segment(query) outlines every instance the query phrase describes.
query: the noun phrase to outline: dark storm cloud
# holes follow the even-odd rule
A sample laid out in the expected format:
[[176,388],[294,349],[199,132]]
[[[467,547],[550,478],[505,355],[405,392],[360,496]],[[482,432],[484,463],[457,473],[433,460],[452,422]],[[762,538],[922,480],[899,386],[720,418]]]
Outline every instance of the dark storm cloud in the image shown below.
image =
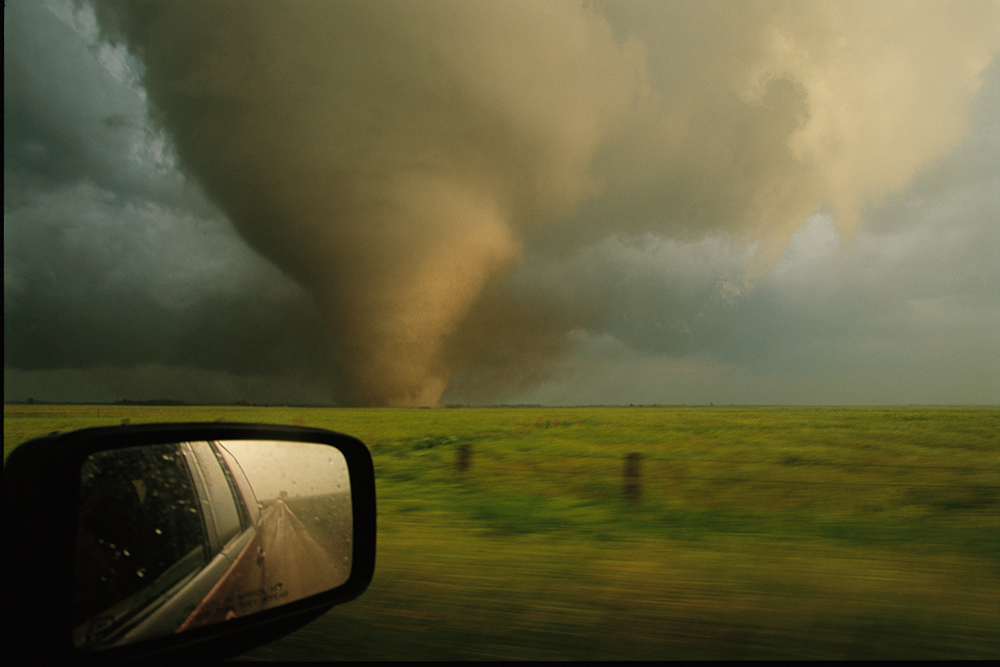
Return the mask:
[[[815,2],[660,3],[486,2],[371,3],[119,2],[98,2],[103,25],[113,40],[121,39],[145,65],[144,83],[158,116],[175,141],[181,164],[227,213],[243,236],[313,293],[326,316],[331,344],[347,382],[345,400],[361,404],[434,404],[457,375],[474,374],[481,360],[505,359],[503,377],[537,369],[543,344],[570,333],[571,319],[531,315],[512,290],[494,300],[528,252],[563,257],[607,236],[655,234],[690,239],[723,233],[758,242],[748,274],[765,274],[809,215],[828,205],[843,236],[852,235],[864,207],[905,186],[922,167],[951,150],[966,132],[966,110],[1000,39],[995,3],[920,4]],[[516,304],[520,310],[481,320],[476,313],[497,310],[498,304]],[[587,311],[613,307],[591,301]]]
[[71,27],[56,18],[43,3],[16,2],[5,5],[4,38],[4,155],[5,179],[18,178],[17,190],[32,186],[51,187],[85,180],[119,192],[156,190],[155,175],[138,160],[128,160],[136,139],[146,128],[146,109],[138,90],[122,85],[98,62],[97,47],[86,43]]
[[195,365],[203,368],[253,372],[308,368],[322,350],[318,315],[305,294],[262,259],[250,253],[221,221],[183,218],[149,203],[141,207],[108,195],[86,184],[37,196],[33,203],[5,212],[5,364],[18,368],[48,369],[97,365],[154,363]]
[[[167,397],[230,401],[246,394],[240,375],[294,374],[312,393],[310,400],[329,401],[336,391],[319,316],[307,293],[248,248],[214,206],[171,165],[170,144],[149,123],[142,90],[129,80],[130,71],[112,72],[123,64],[123,51],[116,52],[86,36],[86,13],[76,25],[55,13],[68,8],[21,1],[5,5],[4,296],[5,366],[11,398],[24,398],[33,386],[32,396],[57,400],[87,400],[86,392],[64,386],[60,369],[73,369],[78,382],[92,368],[107,380],[102,399]],[[205,369],[193,375],[203,387],[166,381],[180,377],[172,368]],[[204,371],[230,375],[231,381],[213,383],[204,381]],[[281,396],[251,385],[259,400],[280,400]],[[49,373],[48,391],[29,376],[33,371]],[[146,369],[131,378],[128,369]]]
[[92,85],[103,77],[90,53],[81,53],[83,45],[66,25],[47,16],[48,12],[42,3],[20,3],[5,4],[4,37],[4,89],[5,169],[33,172],[48,180],[59,182],[82,180],[92,172],[101,180],[106,180],[108,157],[116,147],[103,142],[96,136],[102,128],[102,116],[106,113],[118,113],[124,119],[130,110],[137,118],[142,109],[119,90],[106,86],[103,92]]
[[73,386],[72,400],[93,396],[173,397],[409,404],[542,396],[546,402],[684,401],[725,385],[772,400],[867,400],[896,381],[899,401],[934,383],[956,387],[953,400],[999,395],[979,360],[998,348],[997,158],[1000,154],[995,54],[1000,42],[999,3],[741,2],[308,3],[98,2],[112,43],[102,42],[87,3],[5,5],[5,394]]

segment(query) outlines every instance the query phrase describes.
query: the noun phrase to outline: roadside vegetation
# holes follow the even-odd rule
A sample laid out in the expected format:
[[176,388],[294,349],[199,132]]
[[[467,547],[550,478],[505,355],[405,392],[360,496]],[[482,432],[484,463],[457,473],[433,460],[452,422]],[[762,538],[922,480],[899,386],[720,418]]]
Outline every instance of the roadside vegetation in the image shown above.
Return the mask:
[[[377,572],[367,593],[293,634],[243,657],[261,660],[843,658],[1000,658],[1000,408],[657,408],[309,409],[244,407],[7,405],[4,423],[5,452],[33,436],[91,426],[162,421],[234,421],[300,424],[350,433],[367,443],[375,460],[379,520]],[[637,475],[625,476],[627,455],[639,453]]]

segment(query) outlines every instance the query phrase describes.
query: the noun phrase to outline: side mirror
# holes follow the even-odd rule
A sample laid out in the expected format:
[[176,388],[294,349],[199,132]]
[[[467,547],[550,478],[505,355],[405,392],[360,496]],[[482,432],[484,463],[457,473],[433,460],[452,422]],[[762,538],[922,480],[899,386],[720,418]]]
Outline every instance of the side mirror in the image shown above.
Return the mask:
[[107,661],[154,658],[226,658],[286,634],[339,604],[360,595],[373,577],[375,545],[375,496],[372,460],[364,444],[352,437],[319,429],[246,424],[198,423],[143,425],[90,429],[42,438],[21,445],[7,459],[4,470],[6,646],[39,660]]

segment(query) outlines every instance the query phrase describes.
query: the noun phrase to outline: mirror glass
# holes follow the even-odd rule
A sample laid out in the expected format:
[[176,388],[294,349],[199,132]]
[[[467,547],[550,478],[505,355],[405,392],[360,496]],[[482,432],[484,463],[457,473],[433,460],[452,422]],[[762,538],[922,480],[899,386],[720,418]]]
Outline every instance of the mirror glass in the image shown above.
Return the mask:
[[339,450],[327,445],[296,442],[226,440],[175,443],[108,450],[89,456],[81,471],[73,598],[74,643],[83,650],[97,650],[175,633],[259,612],[335,588],[346,582],[351,571],[353,529],[350,484],[346,460]]

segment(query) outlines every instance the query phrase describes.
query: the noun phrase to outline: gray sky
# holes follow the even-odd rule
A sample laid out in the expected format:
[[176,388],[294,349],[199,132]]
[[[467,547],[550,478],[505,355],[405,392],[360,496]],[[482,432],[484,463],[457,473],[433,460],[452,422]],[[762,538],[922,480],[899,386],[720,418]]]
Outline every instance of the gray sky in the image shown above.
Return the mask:
[[350,492],[350,482],[346,460],[340,451],[331,446],[308,443],[281,441],[248,441],[226,440],[221,443],[238,461],[249,481],[258,500],[262,502],[279,497],[281,491],[286,491],[290,497],[319,495]]
[[5,400],[71,401],[167,398],[201,402],[392,404],[480,403],[611,404],[1000,404],[1000,2],[861,3],[554,2],[546,3],[167,3],[168,11],[146,14],[127,2],[84,3],[8,1],[4,15],[4,268]]

